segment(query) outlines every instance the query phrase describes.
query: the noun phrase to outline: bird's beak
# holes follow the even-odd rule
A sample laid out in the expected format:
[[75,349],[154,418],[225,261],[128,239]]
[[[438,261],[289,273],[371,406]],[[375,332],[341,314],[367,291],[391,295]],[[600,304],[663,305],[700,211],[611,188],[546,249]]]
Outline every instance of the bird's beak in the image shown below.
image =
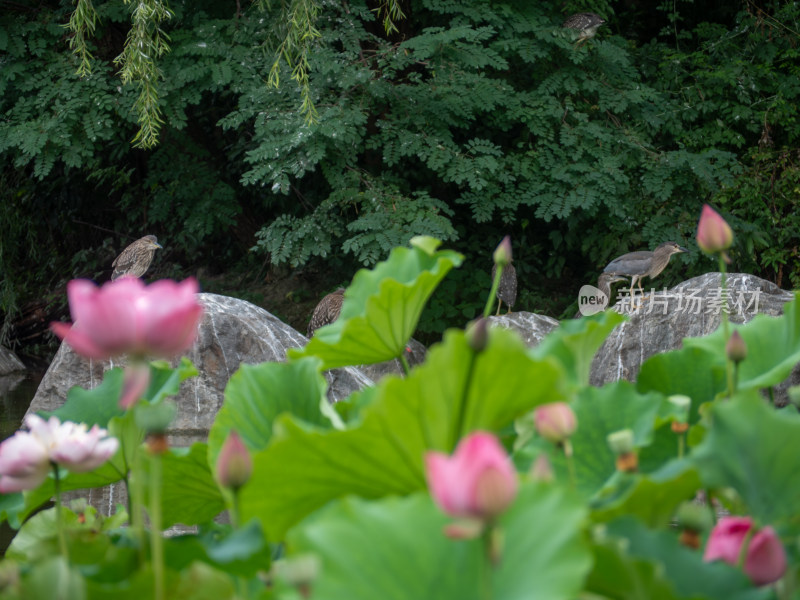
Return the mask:
[[681,246],[678,246],[679,253],[680,252],[689,252],[689,249],[686,248]]
[[163,249],[163,246],[160,244],[156,242],[152,242],[153,246],[159,249]]

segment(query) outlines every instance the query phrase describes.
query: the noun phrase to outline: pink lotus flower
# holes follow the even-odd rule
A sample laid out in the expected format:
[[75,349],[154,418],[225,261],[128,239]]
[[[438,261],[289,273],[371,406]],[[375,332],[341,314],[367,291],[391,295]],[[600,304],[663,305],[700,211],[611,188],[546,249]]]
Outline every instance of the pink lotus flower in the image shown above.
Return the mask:
[[[776,581],[782,577],[787,567],[787,561],[784,547],[771,527],[764,527],[750,537],[744,562],[744,571],[756,585],[764,585]],[[743,544],[753,524],[752,519],[748,517],[723,517],[718,522],[710,534],[703,557],[706,562],[720,559],[733,565],[738,564]]]
[[220,483],[224,486],[237,489],[247,483],[252,472],[252,459],[241,438],[235,430],[231,430],[220,451],[217,461],[217,473]]
[[98,287],[89,280],[71,280],[66,287],[74,325],[57,322],[51,324],[52,331],[80,354],[88,358],[104,359],[123,354],[169,358],[189,348],[196,337],[198,324],[203,310],[196,298],[199,286],[193,277],[179,283],[163,279],[147,286],[137,278],[125,277]]
[[46,478],[54,462],[76,472],[84,472],[92,470],[103,464],[116,453],[120,442],[115,438],[107,436],[107,431],[95,425],[88,431],[86,425],[69,422],[61,423],[57,417],[52,416],[46,421],[34,414],[26,416],[25,423],[30,431],[19,431],[0,445],[0,492],[6,493],[37,488]]
[[732,245],[733,239],[733,234],[732,230],[725,220],[712,208],[706,204],[703,207],[698,226],[696,239],[699,247],[704,251],[711,254],[721,252],[727,249]]
[[542,405],[536,408],[534,414],[535,428],[539,435],[551,442],[556,443],[560,443],[567,439],[574,433],[577,428],[577,421],[574,413],[568,404],[561,402],[556,402]]
[[462,439],[452,456],[433,451],[427,452],[425,457],[426,473],[431,494],[438,505],[451,516],[489,519],[502,513],[513,501],[517,493],[517,474],[503,448],[492,434],[484,432],[475,432]]

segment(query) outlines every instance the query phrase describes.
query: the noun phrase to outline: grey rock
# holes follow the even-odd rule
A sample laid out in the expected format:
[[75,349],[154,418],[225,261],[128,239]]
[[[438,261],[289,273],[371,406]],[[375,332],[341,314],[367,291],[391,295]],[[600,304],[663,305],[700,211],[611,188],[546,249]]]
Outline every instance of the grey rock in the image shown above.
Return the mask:
[[543,338],[559,326],[559,321],[553,318],[547,316],[523,311],[502,315],[489,317],[489,325],[493,327],[500,327],[516,331],[528,347],[533,347],[539,344]]
[[[177,397],[178,413],[168,433],[171,444],[185,447],[196,441],[205,441],[209,430],[224,399],[224,390],[229,379],[243,363],[256,364],[268,361],[283,361],[289,348],[302,347],[308,341],[304,336],[265,310],[246,301],[214,294],[201,293],[198,297],[205,309],[195,344],[186,355],[198,369],[199,375],[184,382]],[[62,344],[39,385],[29,411],[53,411],[62,405],[70,388],[76,385],[89,389],[99,384],[105,371],[115,366],[124,366],[125,360],[102,361],[88,360],[78,355],[66,344]],[[329,386],[328,397],[331,402],[336,402],[354,391],[374,383],[371,379],[355,368],[342,368],[325,373]]]
[[[400,358],[371,365],[363,365],[358,368],[371,379],[377,382],[385,376],[390,374],[403,375],[404,371]],[[408,341],[405,357],[410,367],[424,362],[427,352],[426,347],[413,338]]]
[[11,375],[9,374],[25,371],[26,367],[18,357],[10,350],[4,347],[0,346],[0,376]]
[[[621,379],[635,381],[642,363],[652,355],[682,347],[682,340],[687,337],[702,337],[715,331],[720,324],[722,314],[721,273],[708,273],[679,284],[672,289],[646,293],[646,298],[640,308],[632,310],[627,296],[612,308],[627,315],[630,319],[616,328],[598,351],[592,365],[590,381],[594,386]],[[730,323],[744,323],[750,321],[756,314],[781,315],[785,303],[793,299],[793,293],[781,289],[772,283],[749,274],[734,273],[727,276],[727,304]]]

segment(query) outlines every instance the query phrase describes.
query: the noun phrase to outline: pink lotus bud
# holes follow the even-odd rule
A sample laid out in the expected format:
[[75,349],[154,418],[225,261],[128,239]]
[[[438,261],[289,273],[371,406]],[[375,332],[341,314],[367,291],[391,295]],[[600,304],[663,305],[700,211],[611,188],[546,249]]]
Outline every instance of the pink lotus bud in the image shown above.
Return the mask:
[[[750,537],[744,562],[744,571],[756,585],[765,585],[776,581],[782,577],[788,566],[784,547],[771,527],[764,527]],[[706,562],[720,559],[733,565],[738,564],[742,548],[753,525],[752,519],[748,517],[723,517],[718,522],[710,534],[703,557]]]
[[516,471],[501,445],[492,434],[484,432],[474,432],[461,441],[452,456],[433,451],[428,452],[425,457],[427,480],[434,500],[447,513],[456,517],[473,517],[481,519],[488,519],[498,515],[507,509],[516,496],[518,483]]
[[531,466],[529,473],[532,479],[536,481],[549,482],[553,481],[555,476],[550,462],[546,454],[540,452],[534,460]]
[[481,352],[485,349],[488,342],[488,320],[482,317],[476,319],[468,324],[465,332],[468,345],[476,352]]
[[203,309],[196,299],[198,288],[197,281],[191,278],[179,283],[164,279],[147,286],[137,278],[125,277],[98,287],[89,280],[73,280],[68,283],[67,290],[71,312],[75,325],[53,322],[50,329],[80,354],[88,358],[104,359],[123,354],[169,358],[189,348],[194,340]]
[[44,481],[51,467],[51,463],[56,463],[76,472],[84,472],[92,470],[103,464],[116,453],[120,442],[115,438],[107,436],[107,432],[96,425],[87,431],[86,425],[69,422],[61,423],[57,417],[51,416],[47,421],[34,414],[26,416],[25,423],[30,431],[19,431],[0,445],[0,492],[18,491],[36,488]]
[[734,330],[726,344],[725,350],[727,358],[736,363],[743,361],[747,356],[747,346],[738,330]]
[[703,207],[698,226],[697,235],[696,239],[699,247],[704,251],[711,254],[721,252],[727,249],[732,245],[733,239],[733,233],[730,227],[726,222],[716,211],[706,204]]
[[551,442],[556,443],[561,443],[572,435],[577,428],[577,421],[574,413],[568,404],[563,402],[557,402],[542,405],[536,408],[534,414],[535,426],[539,435]]
[[503,239],[494,252],[493,257],[494,263],[499,266],[505,266],[512,262],[513,259],[512,254],[512,248],[510,240],[510,236],[506,235]]
[[237,489],[246,484],[252,474],[252,459],[241,438],[235,430],[231,430],[220,451],[217,461],[217,473],[220,483],[224,486]]

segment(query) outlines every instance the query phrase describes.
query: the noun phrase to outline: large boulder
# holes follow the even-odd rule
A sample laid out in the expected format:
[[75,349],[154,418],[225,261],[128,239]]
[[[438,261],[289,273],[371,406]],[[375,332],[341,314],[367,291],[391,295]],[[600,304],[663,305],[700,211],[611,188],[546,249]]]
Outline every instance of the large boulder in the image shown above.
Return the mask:
[[785,303],[793,299],[793,293],[781,289],[772,283],[749,274],[734,273],[727,276],[727,301],[723,302],[720,273],[708,273],[679,284],[672,289],[646,294],[646,298],[638,309],[633,309],[627,296],[613,307],[630,319],[616,328],[608,337],[597,353],[592,365],[590,383],[598,385],[622,379],[635,381],[642,363],[653,354],[681,348],[683,338],[705,336],[715,331],[721,322],[723,306],[725,307],[731,323],[744,323],[750,321],[756,314],[781,315]]
[[[307,338],[265,310],[243,300],[214,294],[200,293],[199,298],[205,309],[197,339],[186,355],[198,369],[199,375],[184,382],[177,397],[178,414],[168,433],[171,443],[175,445],[186,446],[196,441],[204,441],[223,401],[225,385],[242,363],[256,364],[268,361],[283,361],[289,348],[303,347]],[[78,355],[66,344],[62,344],[42,380],[28,411],[53,411],[62,405],[70,388],[76,385],[86,388],[92,388],[100,383],[104,372],[112,367],[124,365],[125,360],[109,361],[88,360]],[[335,402],[374,382],[357,368],[343,368],[324,373],[329,384],[328,397],[331,402]]]
[[490,326],[514,330],[518,333],[527,346],[532,347],[538,345],[542,339],[559,326],[559,321],[549,316],[521,311],[497,316],[489,316],[489,322]]
[[26,367],[18,357],[10,350],[0,345],[0,377],[18,373],[25,371]]

